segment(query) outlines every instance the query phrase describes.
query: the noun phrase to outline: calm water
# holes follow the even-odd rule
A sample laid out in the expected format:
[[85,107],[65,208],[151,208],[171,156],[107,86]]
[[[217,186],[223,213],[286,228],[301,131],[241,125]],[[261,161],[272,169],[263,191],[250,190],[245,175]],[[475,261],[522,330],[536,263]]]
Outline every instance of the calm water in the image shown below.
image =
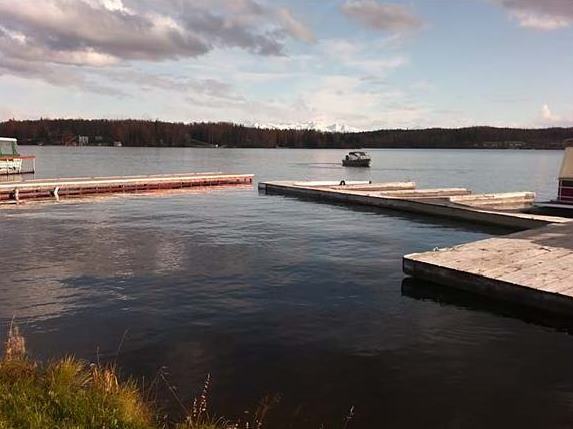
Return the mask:
[[[157,196],[133,196],[12,208],[0,211],[0,249],[3,255],[0,282],[0,321],[4,327],[14,315],[23,328],[33,354],[40,357],[73,354],[90,359],[117,359],[125,373],[150,379],[164,366],[184,402],[197,394],[207,373],[213,376],[211,403],[217,411],[233,417],[253,408],[264,395],[280,394],[281,400],[270,419],[274,427],[312,428],[341,427],[351,405],[357,411],[350,428],[572,427],[573,423],[573,338],[567,325],[517,309],[406,280],[400,271],[402,254],[475,240],[506,231],[391,212],[354,208],[258,194],[255,187]],[[106,175],[195,171],[220,171],[257,174],[257,179],[313,179],[416,180],[420,186],[468,186],[477,191],[536,190],[543,199],[553,196],[560,152],[373,150],[374,169],[346,171],[338,165],[343,151],[266,150],[59,148],[23,148],[39,156],[37,177]]]

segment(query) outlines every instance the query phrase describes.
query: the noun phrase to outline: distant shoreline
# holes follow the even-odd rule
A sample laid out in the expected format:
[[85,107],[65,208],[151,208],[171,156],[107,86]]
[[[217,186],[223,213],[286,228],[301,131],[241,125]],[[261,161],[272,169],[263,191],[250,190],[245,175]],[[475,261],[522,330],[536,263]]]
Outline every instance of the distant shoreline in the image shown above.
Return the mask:
[[442,128],[416,129],[393,129],[363,132],[326,132],[314,130],[262,128],[249,127],[230,123],[175,123],[155,121],[133,120],[42,119],[38,120],[18,121],[12,120],[0,123],[0,136],[17,138],[20,145],[76,146],[172,147],[223,148],[278,148],[313,149],[477,149],[522,150],[560,150],[568,146],[573,146],[573,128],[519,129],[515,128],[471,127],[454,129]]
[[[350,147],[346,148],[336,147],[322,147],[318,148],[314,147],[259,147],[207,146],[123,146],[126,148],[152,148],[175,149],[191,148],[194,149],[236,149],[255,150],[259,149],[272,150],[339,150],[343,151],[348,150],[362,149],[370,151],[375,150],[458,150],[462,151],[481,150],[512,151],[562,151],[566,148],[559,147],[537,148],[531,148],[523,147],[519,148],[507,147],[371,147],[367,148],[359,147]],[[19,147],[51,147],[74,148],[82,147],[89,148],[113,148],[113,145],[97,145],[67,146],[56,144],[46,144],[20,143]]]

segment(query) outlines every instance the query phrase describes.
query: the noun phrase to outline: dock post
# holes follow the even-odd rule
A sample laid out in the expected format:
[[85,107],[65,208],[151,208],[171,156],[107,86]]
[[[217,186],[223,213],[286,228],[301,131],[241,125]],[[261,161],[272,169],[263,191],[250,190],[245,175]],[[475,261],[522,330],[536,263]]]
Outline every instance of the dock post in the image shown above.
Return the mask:
[[60,201],[59,194],[60,187],[55,187],[55,188],[52,192],[52,194],[56,200],[56,201]]
[[11,196],[14,201],[18,202],[20,201],[19,196],[19,189],[17,188],[15,188]]

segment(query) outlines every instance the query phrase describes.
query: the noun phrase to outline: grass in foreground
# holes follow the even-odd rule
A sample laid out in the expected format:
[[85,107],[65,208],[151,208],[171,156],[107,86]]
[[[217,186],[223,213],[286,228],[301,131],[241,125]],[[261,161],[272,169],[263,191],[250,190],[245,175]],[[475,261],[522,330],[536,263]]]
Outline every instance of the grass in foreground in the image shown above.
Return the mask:
[[[26,354],[25,340],[19,333],[17,327],[11,325],[3,356],[0,361],[0,429],[18,429],[22,428],[37,429],[57,428],[62,429],[99,428],[106,429],[158,429],[168,427],[159,421],[150,403],[146,402],[139,387],[134,381],[120,382],[115,367],[90,364],[73,358],[66,358],[43,365],[28,358]],[[176,425],[175,429],[223,429],[235,427],[222,420],[211,419],[207,414],[207,383],[202,395],[196,400],[191,413],[184,423]]]
[[[267,397],[248,421],[233,423],[224,419],[212,417],[207,411],[210,377],[206,380],[202,392],[188,411],[178,398],[162,372],[156,377],[164,382],[188,415],[183,423],[167,424],[150,401],[146,400],[145,392],[132,380],[120,382],[116,367],[88,363],[71,357],[44,364],[28,359],[25,340],[12,323],[3,353],[0,357],[0,429],[171,429],[262,429],[268,413],[277,403],[277,398]],[[348,429],[354,413],[353,407],[344,424],[344,429]]]
[[59,428],[63,429],[82,428],[103,428],[150,429],[155,427],[151,410],[143,400],[134,382],[119,383],[114,367],[90,365],[72,358],[67,358],[44,365],[31,361],[26,357],[25,342],[15,326],[11,326],[3,357],[0,363],[0,429],[17,428]]

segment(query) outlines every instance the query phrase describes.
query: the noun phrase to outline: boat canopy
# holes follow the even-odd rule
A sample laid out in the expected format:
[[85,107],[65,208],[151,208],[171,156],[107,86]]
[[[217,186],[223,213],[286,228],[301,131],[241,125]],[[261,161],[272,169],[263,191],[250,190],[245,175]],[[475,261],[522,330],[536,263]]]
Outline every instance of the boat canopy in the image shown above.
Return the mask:
[[15,156],[19,155],[17,147],[17,140],[12,138],[1,138],[0,136],[0,156]]
[[573,179],[573,147],[569,147],[565,149],[565,154],[563,159],[559,177],[561,179]]
[[354,152],[349,152],[349,155],[366,156],[366,153],[361,151],[352,151]]

